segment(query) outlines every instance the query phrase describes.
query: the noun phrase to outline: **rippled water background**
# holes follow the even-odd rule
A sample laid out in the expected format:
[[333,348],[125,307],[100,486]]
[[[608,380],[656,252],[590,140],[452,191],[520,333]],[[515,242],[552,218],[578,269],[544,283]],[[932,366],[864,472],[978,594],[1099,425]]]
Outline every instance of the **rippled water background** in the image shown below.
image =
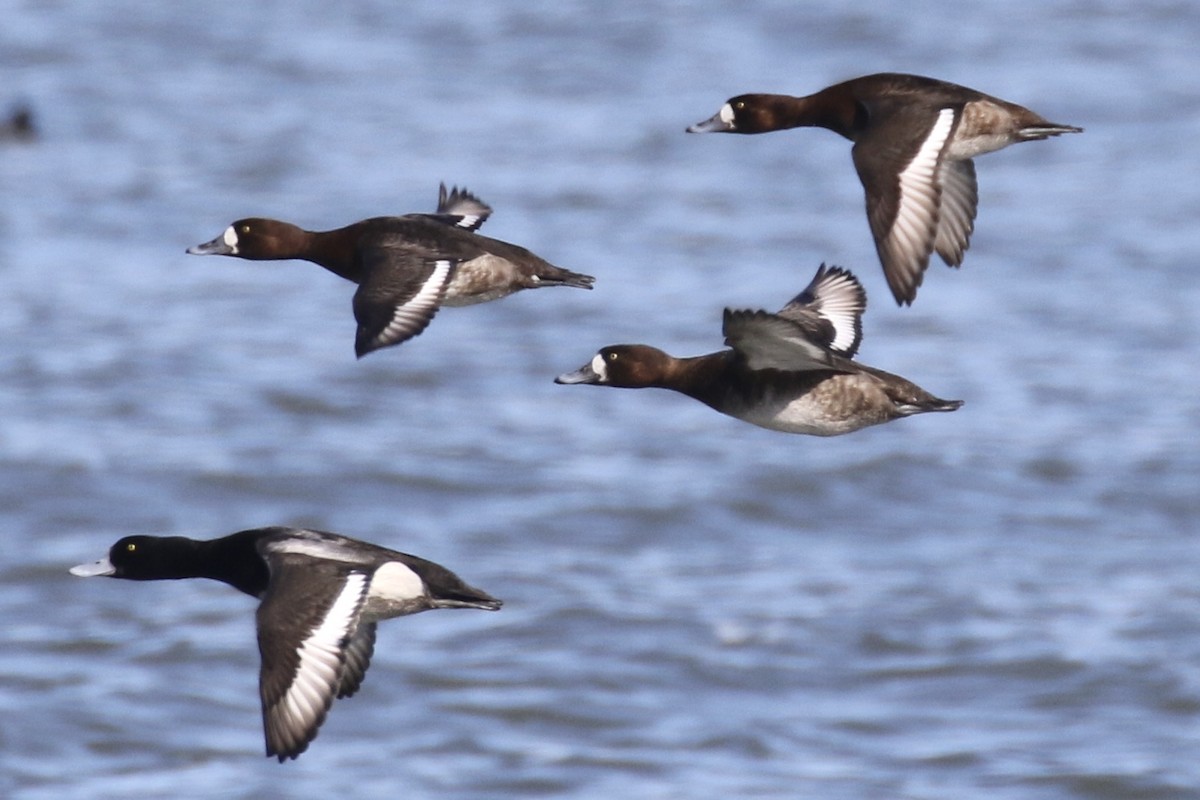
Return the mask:
[[[1200,381],[1200,154],[1200,5],[1174,2],[821,3],[290,3],[0,3],[0,104],[28,101],[42,133],[36,142],[0,144],[0,796],[25,798],[260,797],[468,798],[1200,798]],[[363,692],[336,705],[311,751],[284,767],[262,758],[252,601],[221,584],[79,581],[65,572],[128,532],[213,536],[274,522],[325,527],[435,559],[508,602],[502,613],[436,612],[386,623]],[[754,137],[686,136],[682,130],[740,91],[804,92],[880,69],[930,74],[987,90],[1088,130],[1084,135],[1013,148],[981,159],[978,233],[961,272],[933,266],[914,309],[892,305],[873,251],[846,142],[823,130]],[[606,343],[644,340],[681,355],[717,350],[722,307],[777,307],[800,289],[822,259],[856,269],[872,295],[861,359],[967,403],[956,414],[925,416],[831,440],[775,434],[733,421],[676,395],[552,385]],[[184,255],[241,215],[279,216],[313,229],[432,207],[441,181],[467,185],[496,208],[484,231],[598,278],[596,291],[546,290],[440,314],[420,339],[355,362],[349,284],[307,263],[264,264]]]

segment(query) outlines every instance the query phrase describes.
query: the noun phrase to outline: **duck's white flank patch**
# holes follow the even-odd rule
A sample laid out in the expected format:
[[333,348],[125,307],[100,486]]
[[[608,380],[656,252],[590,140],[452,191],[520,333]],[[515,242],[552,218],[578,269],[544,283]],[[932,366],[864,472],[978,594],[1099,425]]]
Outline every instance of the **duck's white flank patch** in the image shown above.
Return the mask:
[[223,235],[223,241],[231,249],[231,253],[236,254],[238,246],[238,238],[234,226],[230,225],[225,231]]
[[601,354],[597,353],[592,360],[591,364],[591,368],[601,382],[605,382],[608,381],[605,360]]
[[421,597],[425,594],[424,584],[419,575],[406,565],[398,561],[392,561],[386,563],[376,570],[371,582],[370,595],[375,598],[399,601],[407,601]]
[[735,119],[735,113],[732,104],[726,102],[719,111],[719,118],[724,124],[732,126]]

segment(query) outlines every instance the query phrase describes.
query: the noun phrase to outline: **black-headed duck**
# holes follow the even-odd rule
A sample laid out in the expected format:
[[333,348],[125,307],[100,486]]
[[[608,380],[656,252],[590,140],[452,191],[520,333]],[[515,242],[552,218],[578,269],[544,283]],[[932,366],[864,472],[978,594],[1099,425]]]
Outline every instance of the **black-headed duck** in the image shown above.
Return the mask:
[[373,653],[378,620],[440,608],[499,609],[502,602],[468,585],[448,569],[424,559],[332,533],[285,527],[270,527],[243,531],[206,542],[182,537],[129,536],[117,541],[102,560],[70,569],[77,576],[105,576],[134,580],[205,578],[221,581],[260,600],[256,619],[261,660],[260,686],[267,755],[283,760],[299,756],[314,739],[335,697],[349,697],[359,689]]
[[440,189],[436,213],[370,218],[333,231],[313,232],[279,220],[260,218],[238,219],[213,241],[189,248],[186,252],[199,255],[225,255],[254,260],[300,259],[310,261],[360,285],[353,298],[353,311],[358,324],[354,349],[358,358],[385,346],[397,345],[423,332],[441,306],[463,306],[499,299],[520,290],[556,285],[591,289],[594,277],[559,268],[522,247],[474,233],[490,214],[492,209],[464,189],[447,192],[444,185]]
[[726,415],[775,431],[832,437],[918,413],[957,410],[963,402],[937,398],[904,378],[852,361],[861,340],[861,317],[866,305],[866,294],[857,279],[847,270],[822,265],[807,288],[778,312],[724,310],[723,331],[729,349],[697,357],[676,358],[646,344],[616,345],[602,348],[587,365],[555,379],[560,384],[592,384],[626,388],[663,388],[683,393]]
[[1083,131],[1079,127],[1053,123],[1026,108],[953,83],[915,75],[882,73],[852,79],[804,97],[769,94],[745,94],[729,99],[713,117],[686,129],[690,132],[721,132],[755,134],[800,127],[825,127],[854,142],[852,157],[866,195],[867,216],[889,287],[898,304],[912,304],[933,251],[950,266],[960,266],[974,227],[978,195],[973,157],[1016,143]]

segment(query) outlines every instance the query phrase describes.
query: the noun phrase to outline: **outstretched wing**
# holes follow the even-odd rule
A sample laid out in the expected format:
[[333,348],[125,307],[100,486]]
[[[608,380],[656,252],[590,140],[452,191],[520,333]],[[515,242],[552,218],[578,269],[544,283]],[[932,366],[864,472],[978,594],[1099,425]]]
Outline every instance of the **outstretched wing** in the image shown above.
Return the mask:
[[399,241],[394,244],[378,245],[362,252],[365,278],[354,295],[353,310],[358,324],[355,347],[357,356],[361,357],[377,349],[401,343],[420,334],[428,325],[440,307],[459,261],[446,258],[431,258],[420,255],[410,246]]
[[935,244],[935,250],[947,265],[956,267],[961,265],[964,254],[968,248],[977,210],[978,196],[975,167],[970,159],[957,161],[943,160],[938,177],[942,192],[939,219]]
[[801,371],[833,368],[833,355],[826,347],[813,339],[801,324],[781,316],[763,311],[734,310],[726,309],[724,313],[723,328],[725,343],[739,353],[750,370],[773,369],[787,371]]
[[346,646],[354,639],[371,581],[368,574],[354,571],[349,565],[323,561],[300,555],[283,553],[269,556],[270,582],[257,613],[258,638],[261,657],[260,686],[267,754],[282,760],[299,756],[313,740],[343,682]]
[[898,303],[909,304],[914,299],[938,236],[942,190],[939,178],[944,153],[961,116],[961,108],[946,107],[930,121],[920,109],[900,109],[888,114],[886,123],[875,126],[852,149],[853,160],[866,193],[867,215],[887,281]]
[[849,271],[839,267],[828,267],[822,263],[808,286],[779,311],[778,316],[795,322],[804,329],[812,340],[847,358],[853,358],[862,340],[861,319],[867,304],[866,293],[858,279]]
[[337,694],[337,699],[349,697],[356,693],[361,686],[372,657],[376,638],[376,623],[361,623],[345,647],[345,660]]

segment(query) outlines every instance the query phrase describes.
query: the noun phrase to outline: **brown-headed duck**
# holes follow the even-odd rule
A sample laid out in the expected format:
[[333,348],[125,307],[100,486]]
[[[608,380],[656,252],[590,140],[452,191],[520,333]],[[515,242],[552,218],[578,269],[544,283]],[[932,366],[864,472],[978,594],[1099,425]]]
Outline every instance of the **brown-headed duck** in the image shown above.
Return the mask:
[[683,393],[722,413],[771,430],[831,437],[918,413],[957,410],[963,402],[938,399],[907,379],[852,361],[861,340],[861,316],[866,306],[866,294],[856,277],[847,270],[821,265],[809,286],[778,312],[724,310],[723,331],[727,350],[690,358],[676,358],[648,345],[615,345],[602,348],[588,364],[555,380],[561,384],[592,384],[626,388],[663,388]]
[[101,576],[145,581],[170,579],[205,578],[221,581],[260,600],[256,620],[261,661],[260,688],[267,755],[283,760],[298,757],[315,737],[334,699],[351,696],[359,689],[373,653],[377,621],[439,608],[499,609],[502,602],[468,585],[448,569],[424,559],[333,533],[285,527],[268,527],[238,532],[218,539],[201,541],[183,537],[128,536],[117,541],[102,560],[73,567],[71,573],[82,577]]
[[377,349],[401,343],[423,332],[441,306],[463,306],[499,299],[520,290],[550,286],[566,286],[591,289],[595,278],[555,266],[522,247],[474,233],[488,217],[492,209],[465,189],[449,191],[441,185],[436,213],[370,218],[339,229],[320,232],[307,231],[289,223],[263,218],[249,218],[236,221],[214,240],[189,248],[186,252],[199,255],[225,255],[254,260],[304,259],[360,285],[353,298],[353,311],[358,324],[355,345],[359,358]]
[[1083,131],[1078,127],[1050,122],[1029,109],[966,87],[922,76],[882,73],[852,79],[804,97],[769,94],[745,94],[729,99],[713,117],[686,129],[690,132],[762,133],[800,127],[825,127],[854,142],[852,157],[866,195],[867,215],[887,281],[898,304],[912,304],[933,251],[948,265],[958,267],[969,245],[977,209],[977,186],[973,157],[1016,143]]

